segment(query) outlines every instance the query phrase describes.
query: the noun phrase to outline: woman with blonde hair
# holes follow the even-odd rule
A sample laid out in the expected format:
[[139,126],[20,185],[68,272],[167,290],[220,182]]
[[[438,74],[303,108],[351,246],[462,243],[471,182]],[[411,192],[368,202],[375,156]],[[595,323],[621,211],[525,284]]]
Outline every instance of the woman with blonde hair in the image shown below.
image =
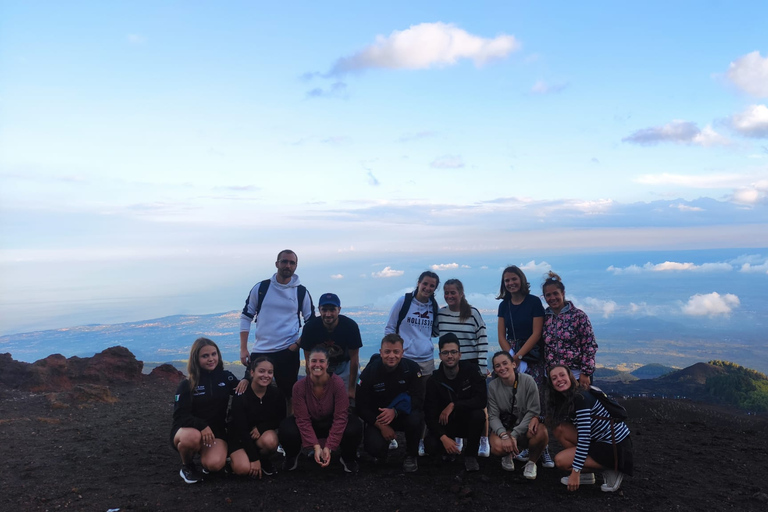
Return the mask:
[[187,370],[188,378],[181,381],[176,391],[171,433],[170,437],[172,446],[180,454],[182,465],[180,476],[188,484],[195,483],[202,479],[193,460],[194,456],[199,453],[204,472],[213,472],[221,470],[225,466],[227,455],[226,428],[226,415],[230,397],[238,384],[238,380],[231,372],[224,370],[218,346],[210,339],[201,337],[196,340],[191,347]]

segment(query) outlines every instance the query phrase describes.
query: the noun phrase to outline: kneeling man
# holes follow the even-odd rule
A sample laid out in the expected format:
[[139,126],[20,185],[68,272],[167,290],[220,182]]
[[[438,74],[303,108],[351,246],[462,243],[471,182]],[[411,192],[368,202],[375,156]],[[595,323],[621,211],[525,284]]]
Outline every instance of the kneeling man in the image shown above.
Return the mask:
[[480,372],[477,364],[469,361],[461,361],[460,343],[455,333],[448,333],[440,337],[438,346],[441,363],[427,383],[425,405],[424,410],[428,433],[425,439],[425,450],[432,455],[441,454],[456,455],[461,452],[454,438],[464,438],[464,462],[466,471],[479,471],[479,465],[476,457],[485,425],[485,409],[487,401],[487,393],[485,381]]

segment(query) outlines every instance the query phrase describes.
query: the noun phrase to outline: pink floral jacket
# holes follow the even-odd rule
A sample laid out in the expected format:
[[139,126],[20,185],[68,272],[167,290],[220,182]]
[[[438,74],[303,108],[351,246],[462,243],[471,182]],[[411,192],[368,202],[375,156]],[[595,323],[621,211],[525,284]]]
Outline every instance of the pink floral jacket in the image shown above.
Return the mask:
[[545,345],[545,355],[546,367],[550,368],[555,365],[563,365],[572,369],[579,370],[583,373],[590,376],[594,373],[595,365],[595,355],[598,347],[589,318],[583,311],[575,307],[572,302],[567,301],[565,306],[558,315],[554,315],[550,308],[547,308],[543,330],[543,337]]

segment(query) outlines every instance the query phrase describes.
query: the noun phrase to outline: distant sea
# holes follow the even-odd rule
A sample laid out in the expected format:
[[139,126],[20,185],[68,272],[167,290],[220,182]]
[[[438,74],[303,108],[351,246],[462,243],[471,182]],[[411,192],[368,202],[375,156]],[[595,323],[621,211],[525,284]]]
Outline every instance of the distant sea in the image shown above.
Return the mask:
[[[239,358],[239,311],[206,315],[180,315],[123,324],[83,326],[10,335],[0,337],[0,352],[10,352],[15,359],[30,362],[58,353],[68,356],[88,357],[110,346],[121,345],[131,350],[137,358],[153,365],[165,362],[179,363],[187,360],[191,343],[198,337],[203,336],[213,339],[220,346],[225,361],[237,362]],[[746,333],[742,333],[738,343],[734,342],[734,332],[709,326],[704,334],[693,333],[684,325],[656,317],[607,319],[597,316],[592,320],[599,346],[597,360],[598,365],[611,368],[631,369],[645,364],[656,363],[681,368],[697,362],[718,359],[728,360],[768,374],[768,348],[761,337],[747,338]],[[363,341],[361,362],[365,362],[377,351],[383,334],[388,312],[366,308],[344,308],[344,313],[359,324]],[[483,316],[488,326],[489,355],[498,349],[495,312],[484,311]]]

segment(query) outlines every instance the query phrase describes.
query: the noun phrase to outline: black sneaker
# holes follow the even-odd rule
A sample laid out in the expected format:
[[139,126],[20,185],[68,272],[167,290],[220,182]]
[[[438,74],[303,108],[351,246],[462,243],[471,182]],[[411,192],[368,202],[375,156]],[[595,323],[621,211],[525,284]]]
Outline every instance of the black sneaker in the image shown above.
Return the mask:
[[183,465],[179,473],[182,479],[188,484],[193,484],[198,482],[202,480],[202,477],[198,471],[194,463],[190,461],[190,463]]
[[344,471],[348,473],[357,473],[359,470],[359,466],[356,460],[352,460],[348,462],[341,456],[339,460],[343,467]]
[[295,456],[286,456],[283,465],[283,471],[294,471],[297,467],[298,463],[298,459],[300,454],[296,454]]
[[277,472],[270,459],[269,458],[261,459],[261,467],[263,475],[272,476]]

